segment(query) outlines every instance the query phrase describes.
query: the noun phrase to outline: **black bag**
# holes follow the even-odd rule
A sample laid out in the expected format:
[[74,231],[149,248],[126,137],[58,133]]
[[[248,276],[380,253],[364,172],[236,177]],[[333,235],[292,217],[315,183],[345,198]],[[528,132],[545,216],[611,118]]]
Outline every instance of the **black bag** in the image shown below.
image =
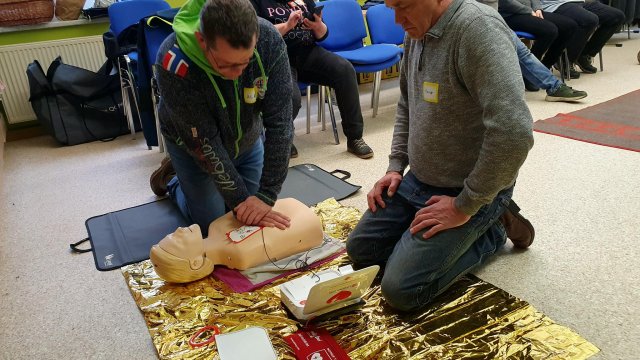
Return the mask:
[[72,145],[99,140],[106,141],[113,140],[117,136],[128,132],[127,124],[122,107],[122,97],[118,73],[110,75],[111,63],[107,62],[97,73],[63,63],[60,57],[53,61],[48,70],[46,75],[37,60],[27,66],[27,72],[30,88],[30,101],[37,118],[46,130],[60,143],[66,145]]

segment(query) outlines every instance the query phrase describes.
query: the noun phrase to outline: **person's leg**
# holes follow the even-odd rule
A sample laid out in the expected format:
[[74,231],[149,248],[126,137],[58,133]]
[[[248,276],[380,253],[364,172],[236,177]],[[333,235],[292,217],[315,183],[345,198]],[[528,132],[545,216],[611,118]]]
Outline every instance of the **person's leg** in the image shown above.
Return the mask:
[[264,160],[264,146],[263,141],[259,138],[253,146],[252,148],[241,154],[235,159],[233,161],[234,166],[242,178],[244,182],[249,194],[255,194],[259,190],[260,182]]
[[567,46],[568,42],[570,41],[578,27],[577,23],[572,19],[559,14],[543,12],[543,15],[547,21],[553,23],[558,30],[558,35],[548,49],[541,61],[546,67],[551,68],[552,65],[559,61],[560,57]]
[[[532,54],[542,61],[544,55],[558,36],[558,29],[552,22],[528,14],[526,15],[513,15],[506,18],[505,20],[509,27],[515,31],[522,31],[530,33],[536,37],[530,50]],[[550,64],[545,66],[550,67],[554,62]]]
[[[215,182],[211,176],[200,168],[191,155],[174,143],[167,141],[167,151],[170,156],[172,164],[176,172],[176,176],[170,180],[167,187],[169,195],[186,219],[199,225],[204,236],[206,237],[209,224],[229,211],[226,207],[224,199],[217,189]],[[259,139],[253,147],[238,156],[233,162],[236,169],[241,176],[250,194],[257,192],[261,175],[264,156],[263,142]]]
[[606,43],[625,21],[625,14],[620,10],[596,1],[594,2],[588,2],[584,4],[584,9],[596,15],[599,21],[599,26],[587,42],[576,62],[579,67],[585,72],[595,72],[598,70],[591,65],[591,59],[598,54]]
[[577,60],[589,38],[598,25],[598,17],[592,13],[583,8],[582,3],[565,3],[553,12],[573,19],[577,23],[577,27],[572,38],[567,42],[567,51],[570,63],[573,63]]
[[[296,119],[301,108],[301,93],[298,84],[297,75],[297,71],[295,67],[291,64],[292,84],[292,122]],[[295,146],[292,141],[290,155],[291,158],[295,158],[298,156],[298,152]]]
[[534,87],[545,89],[548,94],[555,92],[562,84],[560,80],[553,75],[553,73],[538,60],[514,33],[511,33],[516,44],[516,49],[522,74],[525,79],[531,83]]
[[199,167],[190,154],[174,143],[170,141],[166,141],[166,148],[171,160],[171,162],[176,172],[176,176],[169,181],[167,188],[170,197],[187,220],[200,226],[203,235],[207,233],[210,222],[215,219],[225,214],[225,207],[224,200],[218,191],[215,182],[211,176]]
[[[506,231],[498,220],[510,201],[512,189],[501,191],[493,202],[484,206],[464,225],[443,231],[426,240],[422,238],[426,229],[412,236],[407,230],[395,247],[388,261],[381,285],[384,298],[393,307],[402,311],[411,311],[419,309],[431,302],[433,298],[444,291],[458,278],[484,262],[488,257],[496,252],[506,241]],[[425,186],[426,191],[424,199],[415,198],[417,203],[441,193],[442,189]]]
[[292,119],[295,119],[298,115],[299,111],[301,108],[301,93],[298,84],[298,77],[296,68],[293,66],[291,66],[292,84]]
[[379,265],[383,268],[394,248],[404,232],[408,228],[414,217],[417,210],[415,206],[408,200],[420,193],[420,186],[413,175],[408,173],[404,178],[394,196],[390,197],[383,191],[384,208],[379,207],[375,213],[367,210],[350,235],[346,243],[346,247],[349,257],[356,267],[360,268],[373,265]]
[[300,56],[297,66],[298,72],[298,77],[300,81],[314,83],[331,87],[335,90],[336,98],[341,116],[343,132],[349,140],[362,138],[363,132],[363,120],[359,100],[359,94],[356,73],[351,63],[343,58],[319,46],[315,46],[309,50],[306,56]]

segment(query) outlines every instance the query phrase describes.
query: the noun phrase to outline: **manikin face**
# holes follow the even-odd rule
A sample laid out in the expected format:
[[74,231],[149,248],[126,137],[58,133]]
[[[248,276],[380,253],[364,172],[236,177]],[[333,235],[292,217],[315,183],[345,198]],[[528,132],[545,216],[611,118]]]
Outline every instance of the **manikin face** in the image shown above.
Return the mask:
[[412,39],[421,39],[435,25],[437,21],[444,12],[452,0],[385,0],[385,5],[394,10],[395,16],[395,22],[400,25],[408,34]]
[[188,282],[200,279],[208,275],[213,271],[214,265],[211,261],[207,259],[204,250],[204,243],[199,226],[195,224],[189,227],[179,228],[173,233],[168,235],[157,244],[153,246],[150,252],[150,258],[157,274],[166,281],[181,283]]
[[206,57],[213,69],[225,78],[232,80],[237,79],[248,65],[254,53],[255,44],[258,36],[254,36],[251,46],[248,48],[236,48],[230,45],[226,39],[219,37],[215,40],[215,45],[208,44],[200,32],[196,32],[196,38]]

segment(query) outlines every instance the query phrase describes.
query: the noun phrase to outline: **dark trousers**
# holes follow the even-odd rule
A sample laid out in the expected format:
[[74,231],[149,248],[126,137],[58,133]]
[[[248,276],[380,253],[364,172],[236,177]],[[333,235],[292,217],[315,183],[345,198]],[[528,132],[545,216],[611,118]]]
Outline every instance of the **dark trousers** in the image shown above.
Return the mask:
[[535,40],[531,48],[531,52],[548,68],[549,68],[558,61],[562,53],[578,28],[578,24],[572,19],[560,14],[543,12],[543,19],[527,14],[521,14],[508,16],[505,20],[509,27],[515,31],[522,31],[530,33],[535,36]]
[[319,46],[304,48],[294,53],[289,53],[292,73],[293,87],[293,97],[292,101],[293,109],[293,118],[296,117],[301,107],[301,95],[297,81],[327,86],[334,88],[337,103],[341,116],[344,135],[350,140],[361,139],[363,132],[363,124],[356,73],[351,63],[343,58]]
[[578,28],[575,32],[573,37],[568,43],[567,48],[569,59],[572,63],[581,56],[589,56],[593,57],[598,54],[606,43],[622,24],[625,20],[625,16],[623,12],[617,9],[599,2],[591,2],[587,3],[565,3],[556,10],[555,13],[569,17],[576,21]]

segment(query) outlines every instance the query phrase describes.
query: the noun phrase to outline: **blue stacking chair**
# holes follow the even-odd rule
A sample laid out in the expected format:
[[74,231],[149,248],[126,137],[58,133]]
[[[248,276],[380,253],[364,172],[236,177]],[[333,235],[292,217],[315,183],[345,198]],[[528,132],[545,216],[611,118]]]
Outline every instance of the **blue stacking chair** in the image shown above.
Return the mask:
[[399,62],[402,49],[394,45],[388,44],[373,44],[369,46],[363,46],[363,40],[367,35],[362,11],[358,3],[352,0],[323,1],[324,8],[322,13],[323,19],[329,30],[329,36],[319,45],[350,61],[353,65],[357,73],[374,73],[374,85],[372,96],[373,118],[377,115],[378,104],[382,71],[394,65]]
[[144,124],[145,136],[148,144],[157,145],[160,152],[164,152],[164,143],[160,128],[159,119],[157,115],[157,105],[160,96],[153,68],[156,61],[157,55],[159,48],[163,42],[169,35],[173,33],[172,23],[175,16],[180,8],[173,8],[175,9],[163,10],[151,16],[144,18],[140,21],[141,36],[139,36],[138,49],[140,57],[138,63],[138,93],[140,97],[140,108],[141,120]]
[[[130,31],[133,27],[137,27],[141,19],[162,10],[169,9],[170,5],[162,0],[128,0],[114,3],[108,7],[108,12],[110,23],[110,27],[109,31],[120,43],[126,35],[133,33],[135,37],[135,32]],[[120,77],[124,110],[133,136],[135,134],[134,117],[139,117],[139,112],[137,91],[136,84],[136,74],[134,71],[137,65],[138,57],[137,49],[135,45],[137,38],[133,40],[134,46],[128,47],[128,52],[119,55],[116,59],[117,66]],[[136,110],[134,114],[130,99],[133,99],[133,104]]]
[[367,11],[366,16],[367,24],[372,44],[391,44],[399,46],[403,44],[405,35],[404,29],[399,24],[395,23],[395,14],[392,9],[383,4],[371,6]]

